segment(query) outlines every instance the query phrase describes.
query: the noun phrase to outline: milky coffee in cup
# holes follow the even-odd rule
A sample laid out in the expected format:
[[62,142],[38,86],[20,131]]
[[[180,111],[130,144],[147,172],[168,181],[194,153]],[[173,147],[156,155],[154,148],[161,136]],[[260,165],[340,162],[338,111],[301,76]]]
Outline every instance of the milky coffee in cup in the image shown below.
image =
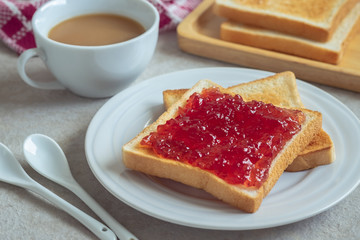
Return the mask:
[[113,14],[87,14],[68,19],[62,22],[53,27],[49,32],[48,37],[52,40],[67,44],[83,46],[97,46],[120,43],[121,42],[127,41],[144,33],[145,31],[144,27],[136,21],[127,17]]

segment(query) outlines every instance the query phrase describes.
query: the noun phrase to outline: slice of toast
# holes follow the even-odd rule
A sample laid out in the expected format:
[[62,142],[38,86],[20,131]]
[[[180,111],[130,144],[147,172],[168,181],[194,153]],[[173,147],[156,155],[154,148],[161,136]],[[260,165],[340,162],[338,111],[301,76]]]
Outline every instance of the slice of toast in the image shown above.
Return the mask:
[[273,30],[322,42],[328,41],[342,20],[359,0],[305,0],[307,1],[291,0],[285,2],[281,0],[268,0],[264,1],[254,0],[216,0],[214,6],[214,13],[220,16],[237,22]]
[[331,38],[326,42],[319,42],[287,34],[266,29],[243,24],[232,21],[226,21],[221,24],[220,31],[220,35],[222,40],[274,51],[289,54],[314,60],[332,64],[339,64],[348,44],[356,33],[360,25],[360,3],[358,3],[349,13],[338,26],[335,30]]
[[[266,103],[271,103],[277,106],[283,107],[300,108],[304,107],[297,88],[295,75],[291,72],[282,72],[269,77],[249,82],[236,85],[228,88],[231,91],[242,96],[245,100],[253,100],[262,101]],[[322,129],[319,134],[313,138],[309,145],[305,148],[289,166],[286,170],[292,172],[301,171],[332,163],[335,159],[335,149],[332,141],[329,135]],[[168,109],[173,104],[180,99],[183,94],[188,90],[184,89],[176,89],[174,90],[167,90],[163,92],[163,97],[165,108]]]
[[185,106],[187,99],[194,93],[201,93],[204,89],[216,87],[222,92],[233,95],[233,93],[208,80],[201,80],[188,91],[182,95],[182,97],[165,112],[152,124],[147,127],[133,139],[123,146],[123,161],[126,167],[147,174],[159,177],[171,179],[197,188],[203,189],[223,201],[244,211],[251,213],[257,211],[263,199],[270,191],[286,168],[298,154],[311,140],[321,129],[321,113],[304,109],[300,110],[305,118],[301,125],[301,129],[293,136],[273,159],[268,170],[268,174],[263,183],[256,188],[249,188],[239,184],[231,184],[225,181],[221,178],[210,172],[183,162],[161,157],[154,153],[153,149],[141,146],[142,139],[151,133],[157,131],[159,125],[165,124],[169,120],[178,115],[178,109]]

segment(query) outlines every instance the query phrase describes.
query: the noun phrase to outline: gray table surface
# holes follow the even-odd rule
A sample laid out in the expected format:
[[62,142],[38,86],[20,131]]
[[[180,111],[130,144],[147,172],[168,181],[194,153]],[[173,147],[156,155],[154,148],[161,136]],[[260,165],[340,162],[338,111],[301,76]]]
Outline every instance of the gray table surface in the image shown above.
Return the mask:
[[[88,124],[107,99],[89,99],[78,97],[67,91],[45,91],[32,88],[23,83],[16,70],[17,55],[0,42],[0,141],[9,147],[20,160],[26,171],[36,180],[92,216],[96,217],[78,198],[68,191],[44,178],[31,169],[24,159],[22,148],[22,143],[27,136],[34,133],[42,133],[54,138],[60,145],[68,158],[74,176],[85,189],[92,196],[110,213],[140,239],[172,239],[176,240],[195,239],[271,239],[360,239],[360,187],[356,188],[349,196],[333,207],[324,212],[300,222],[278,227],[258,230],[234,231],[205,230],[182,226],[163,221],[144,214],[126,205],[106,191],[94,176],[87,163],[84,150],[84,140]],[[50,203],[38,196],[20,188],[0,182],[0,239],[97,239],[94,235],[69,215],[54,207]],[[181,51],[177,43],[176,32],[161,33],[154,57],[144,73],[140,76],[136,83],[161,74],[192,68],[209,67],[235,67],[233,65],[191,55]],[[360,118],[360,94],[343,90],[320,85],[316,85],[342,102],[352,110],[356,116]],[[50,77],[41,62],[37,59],[32,59],[28,65],[28,73],[39,79],[45,79]]]

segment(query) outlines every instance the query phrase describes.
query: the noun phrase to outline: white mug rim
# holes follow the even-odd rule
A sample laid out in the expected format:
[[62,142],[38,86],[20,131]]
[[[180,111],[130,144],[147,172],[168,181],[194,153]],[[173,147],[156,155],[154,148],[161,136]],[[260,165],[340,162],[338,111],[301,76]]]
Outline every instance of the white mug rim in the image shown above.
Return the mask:
[[[148,1],[140,0],[138,1],[150,8],[154,14],[154,20],[150,27],[146,29],[144,33],[140,34],[140,35],[126,41],[110,44],[95,46],[89,46],[75,45],[63,43],[50,39],[47,35],[39,32],[36,26],[36,21],[39,15],[43,13],[45,8],[47,8],[53,5],[56,7],[56,2],[59,0],[53,0],[46,3],[39,8],[34,14],[32,19],[32,23],[34,34],[46,41],[57,46],[62,47],[72,48],[80,50],[99,50],[116,47],[121,46],[125,46],[132,43],[140,40],[158,29],[159,25],[160,17],[158,12],[156,8],[150,3]],[[102,11],[98,11],[99,14],[107,13],[108,12]],[[67,18],[68,19],[75,17],[75,15],[71,17]],[[79,16],[86,14],[80,14],[76,16]],[[134,1],[130,0],[128,1]],[[93,13],[88,13],[91,14]]]

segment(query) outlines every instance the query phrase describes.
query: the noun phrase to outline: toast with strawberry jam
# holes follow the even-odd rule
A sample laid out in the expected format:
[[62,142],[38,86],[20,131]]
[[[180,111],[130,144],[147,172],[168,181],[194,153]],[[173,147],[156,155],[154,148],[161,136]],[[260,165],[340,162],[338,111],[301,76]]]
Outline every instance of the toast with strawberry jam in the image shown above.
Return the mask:
[[321,129],[322,120],[321,113],[305,109],[297,109],[283,108],[257,101],[246,101],[240,96],[208,80],[201,80],[182,95],[180,99],[175,103],[153,123],[147,127],[133,139],[123,146],[123,161],[126,167],[147,174],[159,177],[171,179],[208,192],[219,199],[246,212],[255,212],[260,206],[263,199],[271,190],[283,172],[287,167]]

